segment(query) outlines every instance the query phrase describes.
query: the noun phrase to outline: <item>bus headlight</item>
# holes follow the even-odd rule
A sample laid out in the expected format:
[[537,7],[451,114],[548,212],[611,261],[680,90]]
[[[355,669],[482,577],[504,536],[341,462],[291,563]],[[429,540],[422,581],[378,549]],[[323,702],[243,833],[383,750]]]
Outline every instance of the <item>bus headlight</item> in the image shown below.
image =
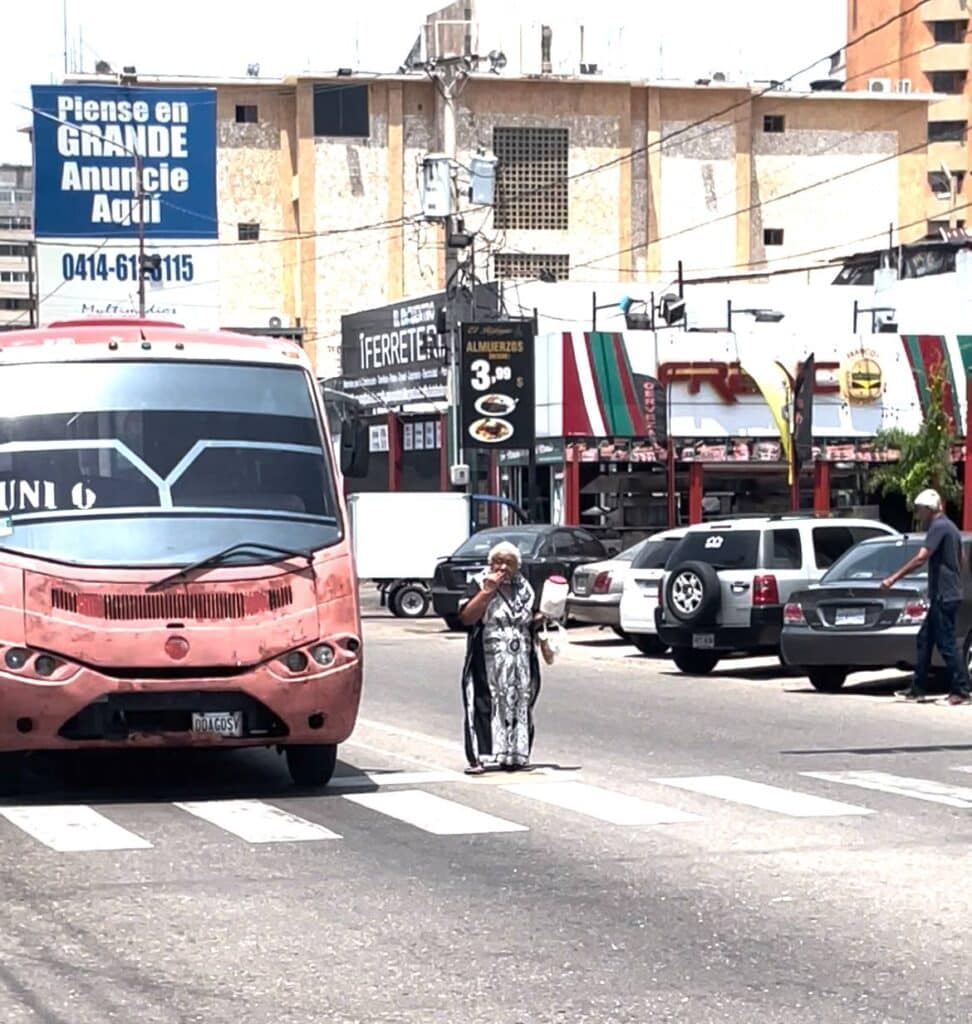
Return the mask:
[[307,669],[308,661],[306,654],[302,651],[292,651],[285,657],[285,663],[288,669],[295,674],[304,672]]
[[333,648],[327,644],[318,644],[311,649],[311,654],[314,660],[320,665],[324,667],[330,666],[335,661],[335,653]]
[[5,662],[8,668],[12,670],[19,670],[23,668],[29,657],[29,652],[22,648],[18,648],[14,647],[7,650],[4,657]]

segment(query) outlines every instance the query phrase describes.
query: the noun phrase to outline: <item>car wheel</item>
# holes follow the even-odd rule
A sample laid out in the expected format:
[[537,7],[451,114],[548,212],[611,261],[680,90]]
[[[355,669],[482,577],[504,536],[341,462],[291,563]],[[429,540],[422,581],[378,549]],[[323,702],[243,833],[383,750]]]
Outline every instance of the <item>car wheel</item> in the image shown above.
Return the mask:
[[847,669],[838,667],[827,666],[809,669],[807,673],[812,686],[820,692],[837,692],[844,686],[848,673]]
[[665,589],[666,603],[675,619],[687,624],[703,623],[713,618],[718,608],[721,596],[721,586],[716,570],[709,564],[702,562],[687,562],[674,568],[669,574]]
[[459,615],[443,615],[443,620],[448,630],[455,632],[460,632],[465,631],[465,627]]
[[415,584],[407,584],[394,591],[390,599],[390,607],[393,614],[398,617],[405,618],[419,618],[424,617],[430,607],[430,594],[422,587]]
[[611,628],[617,637],[623,640],[630,642],[631,638],[620,627],[612,626]]
[[668,649],[656,635],[646,634],[635,634],[628,637],[629,642],[633,644],[642,655],[649,656],[662,656]]
[[682,672],[688,675],[707,675],[714,669],[720,659],[715,653],[684,648],[675,648],[672,652],[672,658],[677,668]]
[[333,774],[336,764],[337,744],[315,744],[313,745],[294,745],[285,747],[285,752],[289,773],[294,784],[301,787],[318,787],[327,785]]
[[967,677],[972,678],[972,633],[970,633],[966,640],[964,647],[964,654]]

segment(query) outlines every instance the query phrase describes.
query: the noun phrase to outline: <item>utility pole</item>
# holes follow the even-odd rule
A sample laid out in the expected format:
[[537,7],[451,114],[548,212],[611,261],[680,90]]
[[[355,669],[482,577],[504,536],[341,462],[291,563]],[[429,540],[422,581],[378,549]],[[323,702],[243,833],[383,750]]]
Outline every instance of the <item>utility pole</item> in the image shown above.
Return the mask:
[[[449,400],[449,413],[454,464],[462,464],[463,458],[459,401],[459,350],[460,344],[459,329],[460,321],[456,300],[460,292],[459,282],[460,268],[456,247],[450,245],[450,239],[455,236],[456,218],[453,212],[444,220],[444,272],[446,299],[446,325],[449,342],[449,377],[451,386]],[[468,73],[472,65],[469,54],[460,57],[438,58],[428,68],[428,74],[436,85],[441,104],[441,151],[448,159],[451,170],[453,197],[458,195],[456,176],[457,139],[456,126],[456,102],[468,78]]]
[[136,151],[134,155],[136,200],[138,204],[137,235],[138,245],[138,257],[137,261],[138,275],[138,285],[139,319],[145,319],[145,254],[144,201],[143,164],[141,155]]

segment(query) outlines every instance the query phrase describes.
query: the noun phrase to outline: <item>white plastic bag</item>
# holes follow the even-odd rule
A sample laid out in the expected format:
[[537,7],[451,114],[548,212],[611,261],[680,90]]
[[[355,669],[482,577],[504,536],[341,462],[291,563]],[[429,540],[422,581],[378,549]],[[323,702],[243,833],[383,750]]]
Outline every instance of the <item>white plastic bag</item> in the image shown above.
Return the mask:
[[541,593],[539,608],[540,613],[548,620],[559,621],[563,619],[566,613],[566,609],[569,587],[566,578],[555,575],[548,578],[544,583]]
[[538,637],[540,652],[546,665],[553,665],[556,658],[562,654],[568,645],[567,632],[558,622],[544,622]]

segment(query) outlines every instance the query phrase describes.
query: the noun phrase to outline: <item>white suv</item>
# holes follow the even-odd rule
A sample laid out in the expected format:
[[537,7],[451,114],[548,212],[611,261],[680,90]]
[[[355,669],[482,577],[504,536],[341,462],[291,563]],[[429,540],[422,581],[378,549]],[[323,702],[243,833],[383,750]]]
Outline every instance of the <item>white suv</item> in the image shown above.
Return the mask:
[[778,654],[782,628],[783,608],[792,593],[815,583],[844,552],[864,539],[897,533],[891,527],[869,519],[827,518],[796,514],[715,521],[690,528],[669,558],[660,586],[656,623],[660,640],[672,649],[672,657],[679,670],[694,675],[710,673],[721,658],[730,653]]

